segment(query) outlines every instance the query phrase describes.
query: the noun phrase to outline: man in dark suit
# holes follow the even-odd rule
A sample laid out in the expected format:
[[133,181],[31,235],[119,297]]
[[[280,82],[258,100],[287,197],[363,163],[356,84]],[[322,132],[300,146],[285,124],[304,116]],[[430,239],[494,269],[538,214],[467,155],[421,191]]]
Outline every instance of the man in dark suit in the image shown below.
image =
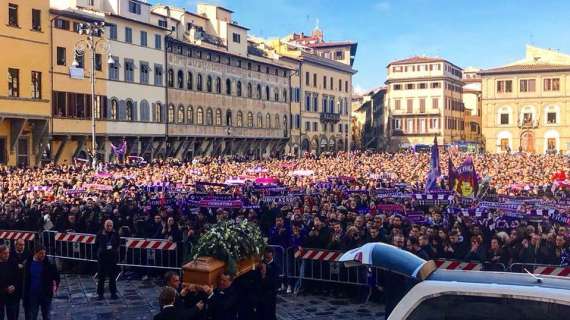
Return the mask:
[[278,287],[278,278],[281,271],[278,265],[275,263],[273,258],[274,254],[273,248],[267,247],[264,253],[264,258],[259,269],[261,281],[260,284],[261,286],[259,304],[257,310],[259,319],[268,320],[276,320],[276,303]]
[[217,289],[213,289],[210,287],[205,288],[204,290],[208,297],[206,304],[207,314],[207,320],[237,320],[238,298],[238,294],[233,282],[234,278],[232,274],[225,272],[220,275]]
[[175,320],[179,319],[175,305],[176,292],[173,288],[169,287],[164,287],[161,292],[159,296],[159,304],[161,309],[160,313],[154,316],[153,320]]
[[10,258],[10,249],[5,245],[0,245],[0,320],[4,320],[4,315],[5,313],[8,320],[16,320],[18,317],[19,299],[17,296],[17,276],[18,270],[16,265]]
[[22,239],[18,239],[15,244],[14,250],[10,254],[10,259],[17,267],[17,280],[16,289],[15,293],[17,301],[16,307],[16,318],[18,318],[19,312],[19,305],[22,298],[22,294],[24,277],[24,267],[27,261],[31,258],[30,253],[25,246],[25,241]]
[[116,277],[118,269],[117,265],[119,257],[119,252],[120,238],[113,228],[113,220],[106,220],[104,224],[104,230],[96,236],[95,244],[97,249],[98,269],[98,283],[97,288],[98,300],[102,300],[104,297],[104,287],[105,279],[109,277],[109,287],[112,299],[117,299]]
[[174,289],[176,294],[174,305],[177,309],[185,314],[188,319],[200,319],[203,315],[202,311],[204,307],[204,300],[207,298],[203,292],[201,292],[199,287],[195,285],[188,285],[190,286],[181,285],[180,277],[177,273],[170,271],[165,274],[165,280],[166,286]]
[[55,265],[50,262],[46,257],[46,249],[42,245],[35,248],[33,257],[27,260],[24,270],[24,277],[23,296],[26,319],[32,320],[36,320],[41,307],[42,319],[49,320],[50,318],[51,305],[54,294],[56,293],[60,283],[60,276]]

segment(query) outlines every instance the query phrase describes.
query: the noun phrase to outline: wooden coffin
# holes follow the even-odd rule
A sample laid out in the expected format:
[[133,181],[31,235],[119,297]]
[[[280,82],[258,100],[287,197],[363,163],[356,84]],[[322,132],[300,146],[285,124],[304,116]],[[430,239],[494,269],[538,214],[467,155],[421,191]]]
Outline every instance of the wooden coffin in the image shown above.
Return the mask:
[[[223,261],[210,257],[198,257],[197,259],[188,263],[182,267],[183,271],[183,282],[187,284],[191,284],[217,286],[219,275],[225,271],[226,265]],[[237,271],[236,278],[250,271],[255,269],[258,259],[250,258],[238,261],[237,266]]]

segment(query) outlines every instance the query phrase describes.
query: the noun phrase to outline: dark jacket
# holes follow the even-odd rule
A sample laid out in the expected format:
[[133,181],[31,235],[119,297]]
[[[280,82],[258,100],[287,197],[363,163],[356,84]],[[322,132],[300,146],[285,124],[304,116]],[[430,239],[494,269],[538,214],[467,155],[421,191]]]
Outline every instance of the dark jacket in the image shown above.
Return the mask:
[[24,276],[24,267],[26,263],[31,257],[30,253],[26,248],[22,253],[18,253],[16,250],[12,250],[10,254],[10,260],[17,266],[18,272],[16,291],[18,298],[22,297],[23,284]]
[[190,320],[197,319],[192,315],[189,314],[185,311],[187,310],[182,307],[175,306],[171,306],[162,309],[159,314],[158,314],[153,317],[154,320]]
[[18,268],[16,263],[11,259],[6,262],[0,262],[0,300],[8,303],[13,304],[18,302],[18,297],[17,292],[13,292],[12,294],[8,294],[6,291],[8,287],[13,286],[18,290]]
[[207,312],[208,316],[207,319],[212,320],[233,320],[237,319],[238,301],[238,295],[237,288],[233,285],[228,288],[224,290],[215,289],[211,297],[207,301]]
[[107,233],[103,231],[96,236],[95,245],[97,249],[97,258],[99,263],[99,267],[107,270],[112,267],[114,268],[118,260],[119,256],[119,252],[120,238],[116,232]]
[[[55,265],[50,262],[46,256],[42,263],[41,290],[40,295],[42,298],[53,299],[53,290],[54,282],[57,287],[59,287],[60,281],[60,276],[58,271]],[[25,265],[24,270],[25,270],[24,277],[23,295],[24,305],[26,305],[29,301],[31,286],[31,279],[32,265],[33,259],[28,259]]]

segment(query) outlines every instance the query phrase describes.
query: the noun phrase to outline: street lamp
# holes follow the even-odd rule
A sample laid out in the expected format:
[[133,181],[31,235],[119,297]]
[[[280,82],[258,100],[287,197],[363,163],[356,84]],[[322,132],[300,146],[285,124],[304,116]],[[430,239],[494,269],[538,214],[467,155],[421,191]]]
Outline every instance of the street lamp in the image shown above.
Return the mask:
[[95,82],[96,62],[96,54],[108,54],[108,64],[114,64],[115,62],[109,52],[110,43],[102,37],[104,33],[105,22],[95,22],[91,23],[80,23],[78,33],[85,37],[77,42],[74,49],[75,56],[72,65],[76,69],[79,65],[77,58],[89,54],[91,55],[91,71],[90,75],[91,87],[91,102],[92,142],[92,165],[94,170],[96,169],[97,157],[96,134],[95,114],[96,114]]

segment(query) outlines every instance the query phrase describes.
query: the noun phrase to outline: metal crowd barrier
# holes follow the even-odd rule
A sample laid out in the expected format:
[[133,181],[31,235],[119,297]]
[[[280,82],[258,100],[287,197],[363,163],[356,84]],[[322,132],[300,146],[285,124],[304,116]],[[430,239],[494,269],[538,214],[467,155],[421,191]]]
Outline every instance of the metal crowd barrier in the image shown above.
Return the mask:
[[[182,246],[168,240],[160,239],[122,238],[119,250],[119,266],[130,267],[159,268],[157,269],[181,269],[183,253]],[[80,233],[62,233],[54,231],[43,231],[41,238],[47,252],[48,256],[61,259],[78,261],[97,262],[97,249],[95,243],[96,235]]]
[[514,263],[510,265],[509,270],[511,272],[523,273],[527,271],[535,275],[545,275],[566,277],[570,277],[570,266],[548,265],[541,264],[523,263]]
[[13,230],[0,230],[0,244],[6,245],[10,248],[14,246],[16,241],[20,239],[24,240],[26,248],[30,251],[34,251],[33,250],[35,246],[38,241],[38,233],[29,231]]

